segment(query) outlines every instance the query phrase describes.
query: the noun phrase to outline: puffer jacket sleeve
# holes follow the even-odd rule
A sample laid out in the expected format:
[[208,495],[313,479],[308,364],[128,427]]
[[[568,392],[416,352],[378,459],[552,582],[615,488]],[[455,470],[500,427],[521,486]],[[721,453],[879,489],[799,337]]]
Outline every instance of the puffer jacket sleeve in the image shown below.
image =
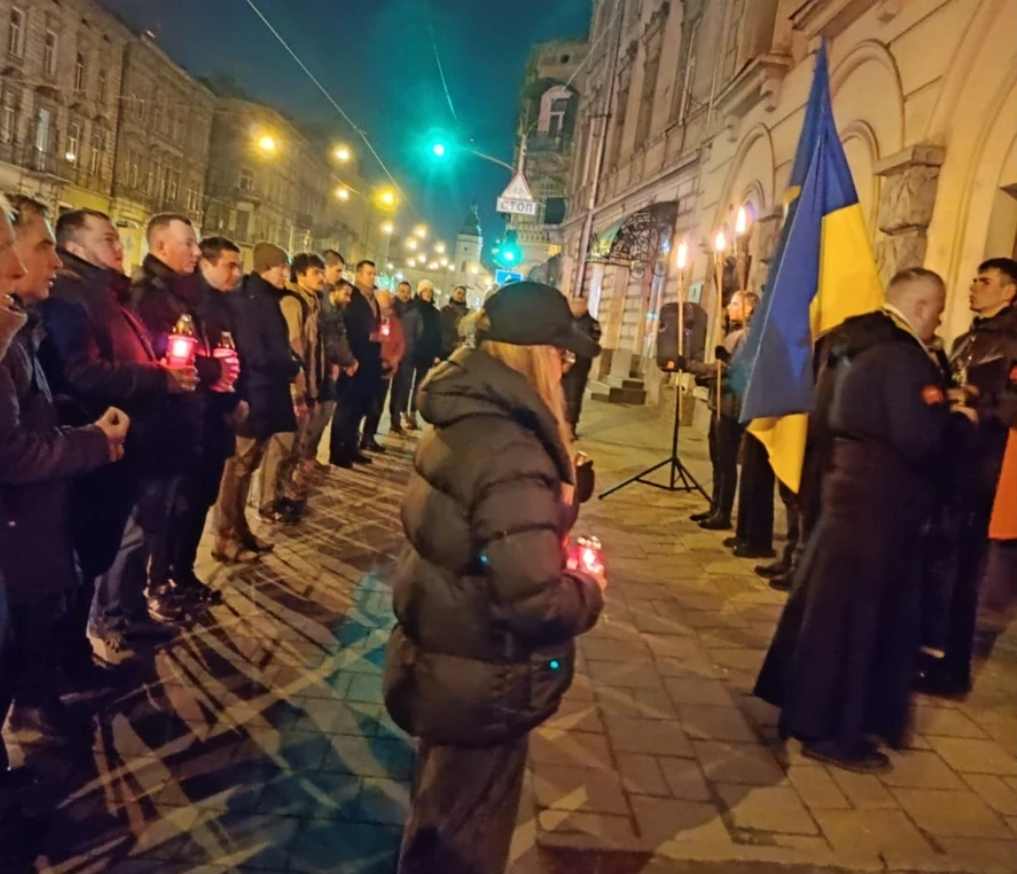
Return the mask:
[[535,646],[560,642],[587,631],[596,623],[603,606],[602,592],[592,577],[580,572],[566,571],[559,527],[562,512],[559,481],[552,462],[536,439],[521,436],[517,442],[497,448],[478,481],[472,516],[479,563],[489,578],[495,620],[502,622],[512,631]]

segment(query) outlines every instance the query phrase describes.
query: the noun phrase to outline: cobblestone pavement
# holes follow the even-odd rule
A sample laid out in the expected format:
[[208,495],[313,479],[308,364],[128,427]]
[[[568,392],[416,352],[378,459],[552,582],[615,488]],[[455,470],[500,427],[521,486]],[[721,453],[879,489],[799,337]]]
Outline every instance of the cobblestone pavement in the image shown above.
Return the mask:
[[[1001,634],[968,702],[919,700],[915,749],[894,757],[895,771],[881,778],[845,774],[814,764],[776,741],[774,712],[748,694],[782,601],[752,573],[752,563],[731,559],[719,541],[685,520],[698,500],[637,485],[585,508],[580,528],[605,540],[611,580],[606,614],[596,630],[582,639],[576,682],[557,717],[532,735],[529,772],[513,848],[512,874],[578,872],[753,871],[782,867],[925,871],[1017,871],[1017,638]],[[393,450],[369,471],[328,473],[305,524],[275,533],[276,551],[259,565],[235,571],[203,565],[226,601],[119,684],[124,691],[102,702],[90,755],[57,755],[24,747],[49,777],[66,787],[58,799],[25,795],[31,818],[16,834],[0,835],[0,871],[104,872],[391,872],[407,803],[413,746],[388,719],[380,700],[380,669],[391,616],[385,572],[401,546],[398,505],[412,442],[392,440]],[[650,411],[591,405],[583,448],[596,459],[602,486],[663,456],[671,427]],[[686,441],[687,462],[704,481],[705,440],[693,433]]]

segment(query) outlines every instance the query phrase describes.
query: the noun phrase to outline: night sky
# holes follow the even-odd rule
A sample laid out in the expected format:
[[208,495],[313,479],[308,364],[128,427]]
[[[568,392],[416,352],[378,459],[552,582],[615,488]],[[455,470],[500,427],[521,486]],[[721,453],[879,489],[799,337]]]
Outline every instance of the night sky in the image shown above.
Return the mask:
[[[511,161],[519,90],[530,46],[537,41],[584,36],[588,28],[591,0],[514,0],[505,3],[479,0],[255,0],[257,5],[350,116],[364,130],[412,202],[412,210],[452,241],[473,198],[478,201],[488,242],[504,227],[494,208],[494,199],[510,178],[505,168],[467,156],[437,167],[427,156],[426,144],[430,130],[456,130],[435,63],[430,34],[433,28],[462,133],[474,138],[477,149]],[[283,109],[298,120],[331,127],[357,150],[365,178],[380,179],[383,171],[243,0],[101,0],[135,27],[155,30],[161,47],[196,76],[230,75],[254,98]]]

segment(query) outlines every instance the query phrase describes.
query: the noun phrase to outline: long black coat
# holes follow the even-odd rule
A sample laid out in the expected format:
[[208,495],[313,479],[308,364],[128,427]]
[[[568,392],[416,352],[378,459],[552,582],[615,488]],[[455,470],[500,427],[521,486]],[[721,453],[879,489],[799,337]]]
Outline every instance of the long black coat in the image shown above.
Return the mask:
[[238,387],[239,394],[250,404],[250,417],[238,431],[242,435],[265,439],[276,433],[292,432],[297,430],[290,385],[300,371],[300,363],[290,346],[287,326],[279,304],[283,291],[275,288],[255,273],[246,277],[235,307],[239,315],[236,339],[243,367]]
[[890,338],[847,354],[836,375],[830,403],[829,424],[834,439],[830,468],[823,480],[821,513],[757,683],[756,694],[782,709],[786,730],[804,740],[834,739],[851,745],[867,734],[879,735],[897,747],[906,739],[914,655],[919,644],[921,564],[917,553],[921,530],[936,506],[938,479],[945,452],[962,420],[950,414],[943,398],[944,376],[914,338],[896,328]]
[[344,390],[363,402],[371,401],[376,397],[380,387],[382,376],[381,347],[379,333],[380,326],[379,317],[360,289],[355,287],[350,302],[342,312],[348,340],[352,353],[359,363],[359,367],[355,375],[347,382]]
[[407,308],[403,320],[404,330],[407,336],[407,359],[415,366],[432,366],[437,358],[441,358],[442,344],[442,329],[440,312],[433,302],[429,303],[418,296]]
[[11,603],[25,603],[44,595],[70,590],[76,583],[70,528],[70,480],[109,463],[109,448],[105,435],[93,425],[70,429],[59,427],[57,412],[36,351],[42,330],[31,320],[17,335],[0,364],[0,506],[4,507],[5,524],[0,532],[0,574],[5,580]]
[[394,579],[394,609],[399,623],[390,640],[385,677],[386,703],[395,721],[412,734],[434,742],[483,747],[520,736],[552,715],[572,680],[575,636],[594,626],[603,604],[600,588],[586,574],[566,570],[562,543],[575,517],[562,500],[562,482],[572,482],[572,469],[551,413],[524,377],[482,351],[463,349],[432,371],[419,392],[419,413],[436,427],[421,439],[401,512],[408,541]]

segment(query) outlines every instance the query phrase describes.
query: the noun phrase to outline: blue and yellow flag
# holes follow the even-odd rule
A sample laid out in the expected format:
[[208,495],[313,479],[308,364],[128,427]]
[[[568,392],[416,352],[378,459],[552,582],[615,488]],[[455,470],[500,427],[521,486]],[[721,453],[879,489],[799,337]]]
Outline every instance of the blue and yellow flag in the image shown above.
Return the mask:
[[831,103],[825,42],[818,53],[813,84],[790,182],[790,204],[767,285],[744,344],[732,364],[732,383],[742,389],[741,422],[751,422],[748,429],[766,446],[776,477],[797,493],[805,448],[807,414],[814,406],[813,341],[849,317],[879,308],[883,293],[858,197],[836,128]]

